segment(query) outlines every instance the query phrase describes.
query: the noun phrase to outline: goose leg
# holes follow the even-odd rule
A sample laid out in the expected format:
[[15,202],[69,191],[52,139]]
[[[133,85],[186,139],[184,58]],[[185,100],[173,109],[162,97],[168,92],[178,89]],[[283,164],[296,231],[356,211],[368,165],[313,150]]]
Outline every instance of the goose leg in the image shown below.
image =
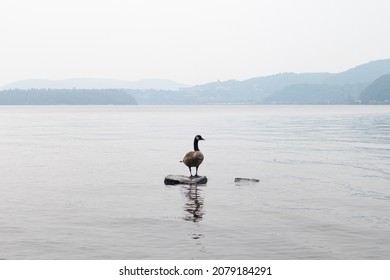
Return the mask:
[[195,177],[198,177],[198,165],[196,168],[196,172]]
[[189,167],[190,175],[190,177],[193,177],[191,169],[191,167]]

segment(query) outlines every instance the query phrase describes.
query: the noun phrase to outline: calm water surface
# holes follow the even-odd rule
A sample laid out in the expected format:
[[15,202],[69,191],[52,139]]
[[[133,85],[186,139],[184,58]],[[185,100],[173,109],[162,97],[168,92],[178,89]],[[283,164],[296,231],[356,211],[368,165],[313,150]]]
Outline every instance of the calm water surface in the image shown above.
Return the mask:
[[[160,106],[67,106],[1,106],[0,112],[0,259],[390,259],[390,106],[188,106],[182,107]],[[185,153],[192,149],[193,136],[200,134],[207,140],[199,144],[206,158],[198,171],[209,178],[207,185],[193,186],[164,186],[163,179],[168,174],[187,174],[188,170],[180,161]],[[234,183],[234,177],[260,178],[260,183]]]

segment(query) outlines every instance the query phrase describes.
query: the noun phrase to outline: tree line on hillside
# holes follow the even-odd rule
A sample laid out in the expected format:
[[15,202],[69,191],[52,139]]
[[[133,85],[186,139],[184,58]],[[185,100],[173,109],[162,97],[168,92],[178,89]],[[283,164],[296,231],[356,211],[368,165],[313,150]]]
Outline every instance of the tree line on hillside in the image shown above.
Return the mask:
[[12,89],[10,90],[6,90],[0,91],[0,105],[133,105],[137,104],[134,98],[129,93],[124,90],[112,89],[30,89],[26,90],[18,89]]

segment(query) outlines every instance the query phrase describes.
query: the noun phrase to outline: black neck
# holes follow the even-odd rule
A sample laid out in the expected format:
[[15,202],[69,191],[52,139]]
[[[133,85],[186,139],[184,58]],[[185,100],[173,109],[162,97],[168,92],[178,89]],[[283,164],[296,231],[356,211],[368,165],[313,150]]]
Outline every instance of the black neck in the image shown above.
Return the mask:
[[196,137],[194,140],[194,151],[199,151],[198,143],[198,139]]

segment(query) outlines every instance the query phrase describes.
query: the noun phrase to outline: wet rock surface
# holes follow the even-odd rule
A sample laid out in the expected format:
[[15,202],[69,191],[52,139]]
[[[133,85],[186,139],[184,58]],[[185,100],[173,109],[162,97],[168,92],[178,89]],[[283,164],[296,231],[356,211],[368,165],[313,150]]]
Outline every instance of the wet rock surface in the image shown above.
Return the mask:
[[206,176],[202,176],[192,177],[181,175],[167,175],[164,180],[164,184],[169,185],[185,184],[190,185],[203,184],[207,183],[207,178]]
[[238,177],[234,179],[234,182],[237,183],[251,182],[255,183],[253,182],[258,182],[261,180],[254,178],[242,178]]

